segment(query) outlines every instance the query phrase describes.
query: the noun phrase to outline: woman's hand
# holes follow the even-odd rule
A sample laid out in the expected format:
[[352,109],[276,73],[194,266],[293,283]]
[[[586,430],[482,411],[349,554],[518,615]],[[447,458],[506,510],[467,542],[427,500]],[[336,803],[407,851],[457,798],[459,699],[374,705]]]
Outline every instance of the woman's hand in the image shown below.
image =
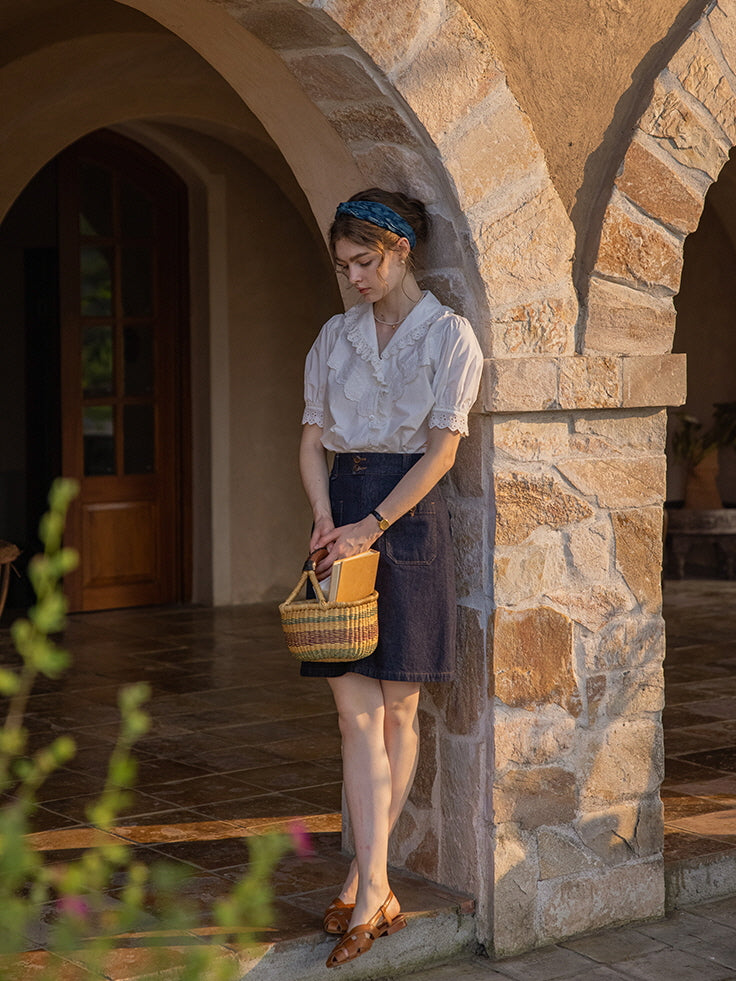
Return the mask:
[[329,554],[317,565],[316,570],[318,577],[327,574],[336,560],[361,553],[370,549],[380,534],[375,518],[369,516],[359,522],[334,528],[318,539],[315,547],[326,546]]
[[330,517],[325,516],[315,520],[313,530],[311,535],[309,549],[310,553],[316,549],[325,546],[335,528],[334,523]]

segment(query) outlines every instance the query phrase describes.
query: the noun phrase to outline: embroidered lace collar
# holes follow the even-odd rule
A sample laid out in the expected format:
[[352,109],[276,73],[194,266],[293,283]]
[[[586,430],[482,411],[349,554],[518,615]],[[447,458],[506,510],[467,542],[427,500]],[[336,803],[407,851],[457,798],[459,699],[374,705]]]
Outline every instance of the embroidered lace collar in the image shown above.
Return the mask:
[[380,379],[383,375],[383,366],[390,355],[419,340],[442,313],[451,313],[450,309],[443,306],[431,292],[423,290],[423,296],[397,329],[394,335],[385,346],[383,359],[378,352],[372,304],[359,304],[349,309],[345,314],[346,330],[346,337],[362,360],[371,365],[374,375]]

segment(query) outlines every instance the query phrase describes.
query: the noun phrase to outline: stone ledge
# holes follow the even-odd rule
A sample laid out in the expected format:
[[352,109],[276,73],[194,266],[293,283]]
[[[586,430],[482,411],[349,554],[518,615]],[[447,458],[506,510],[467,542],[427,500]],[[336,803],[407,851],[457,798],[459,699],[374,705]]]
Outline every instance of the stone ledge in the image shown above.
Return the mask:
[[656,354],[649,355],[495,358],[486,359],[478,410],[483,413],[522,413],[552,410],[576,410],[662,407],[683,404],[686,396],[686,356],[682,354]]

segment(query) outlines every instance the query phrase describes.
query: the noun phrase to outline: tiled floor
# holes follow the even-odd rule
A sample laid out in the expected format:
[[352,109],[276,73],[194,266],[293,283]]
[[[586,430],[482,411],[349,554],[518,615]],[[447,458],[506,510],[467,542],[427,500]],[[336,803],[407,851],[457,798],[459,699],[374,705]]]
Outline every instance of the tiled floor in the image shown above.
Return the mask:
[[[679,911],[660,921],[605,931],[528,953],[521,956],[493,962],[478,956],[469,956],[410,975],[405,981],[712,981],[735,981],[736,971],[736,898],[730,898]],[[393,981],[392,977],[380,981]]]
[[[296,662],[285,652],[274,607],[157,609],[72,616],[64,641],[74,658],[74,668],[58,682],[42,682],[30,698],[28,724],[35,745],[43,745],[60,732],[71,732],[79,749],[73,761],[44,785],[36,821],[37,846],[58,859],[75,854],[88,842],[85,808],[99,790],[117,727],[117,692],[122,683],[144,679],[151,683],[153,728],[137,745],[140,770],[133,802],[115,833],[132,843],[136,856],[150,862],[163,856],[182,864],[191,874],[190,891],[200,906],[203,927],[207,925],[213,902],[228,889],[247,861],[243,837],[299,816],[312,831],[317,854],[311,859],[287,856],[276,872],[277,921],[270,939],[291,938],[318,930],[320,913],[341,882],[346,862],[339,849],[340,774],[339,741],[331,696],[324,682],[301,680]],[[668,861],[736,848],[736,583],[666,582],[665,601],[668,638],[666,732],[667,777],[663,791],[667,822],[666,855]],[[457,895],[398,872],[393,880],[407,911],[457,905]],[[7,631],[0,631],[0,652],[10,657]]]
[[[174,608],[88,614],[70,617],[63,644],[73,654],[73,667],[59,682],[41,681],[31,695],[26,723],[35,749],[62,733],[71,733],[79,749],[73,760],[45,783],[38,795],[34,842],[51,861],[77,855],[91,840],[85,812],[102,787],[110,751],[118,731],[117,693],[122,684],[145,679],[152,687],[152,729],[136,744],[139,772],[132,803],[113,833],[131,844],[135,858],[150,865],[162,857],[180,864],[191,876],[186,892],[199,904],[203,928],[210,924],[213,905],[242,874],[248,857],[243,838],[299,819],[310,830],[315,855],[306,859],[290,853],[275,872],[276,924],[264,939],[271,941],[313,934],[320,929],[321,914],[343,881],[348,861],[340,852],[341,763],[339,738],[333,700],[325,681],[301,679],[297,662],[286,652],[276,610],[272,605],[222,609]],[[469,899],[399,871],[391,877],[406,912],[457,906]],[[0,663],[13,663],[8,631],[0,629]]]
[[665,810],[665,858],[668,863],[736,850],[736,582],[695,580],[669,581],[665,583],[664,603],[667,638],[667,655],[665,661],[665,782],[661,792]]

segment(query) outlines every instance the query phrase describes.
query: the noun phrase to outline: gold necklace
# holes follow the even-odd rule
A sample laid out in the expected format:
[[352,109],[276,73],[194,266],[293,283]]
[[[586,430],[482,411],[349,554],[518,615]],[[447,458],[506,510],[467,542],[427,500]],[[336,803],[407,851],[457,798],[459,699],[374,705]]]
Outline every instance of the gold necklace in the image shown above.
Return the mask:
[[419,301],[420,300],[416,300],[406,315],[395,322],[389,322],[381,320],[377,315],[374,308],[373,316],[376,323],[390,328],[391,329],[397,329],[407,318]]
[[402,318],[398,321],[394,323],[387,322],[380,319],[374,314],[374,319],[376,323],[381,325],[389,327],[391,329],[396,329],[407,317]]

